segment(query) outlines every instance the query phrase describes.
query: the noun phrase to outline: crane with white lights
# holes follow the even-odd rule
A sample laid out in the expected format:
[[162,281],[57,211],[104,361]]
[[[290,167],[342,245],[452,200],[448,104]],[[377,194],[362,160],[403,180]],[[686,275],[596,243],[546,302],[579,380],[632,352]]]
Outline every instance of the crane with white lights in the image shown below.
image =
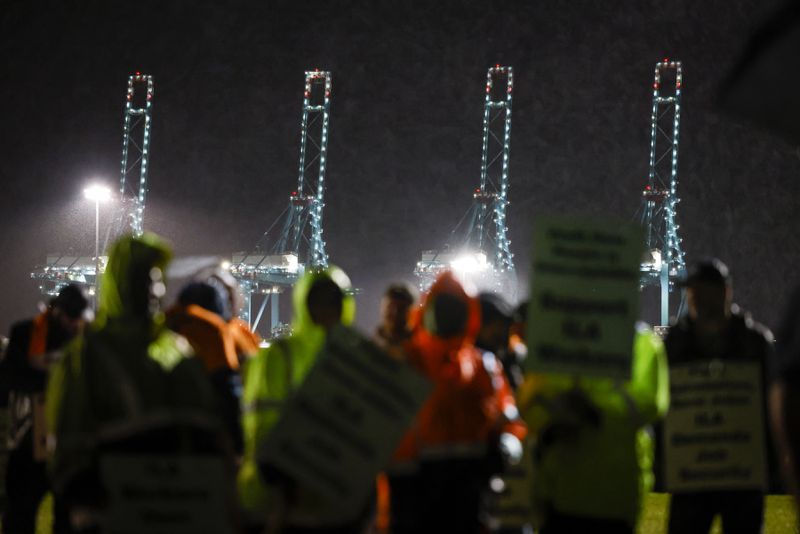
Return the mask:
[[[123,143],[120,175],[119,202],[114,228],[115,236],[128,231],[139,237],[143,232],[143,226],[149,164],[152,102],[154,88],[153,77],[137,72],[129,77],[125,109]],[[144,94],[136,90],[140,87],[144,88]]]
[[463,279],[468,279],[480,289],[498,292],[513,300],[516,296],[517,279],[508,237],[507,216],[509,181],[509,163],[513,90],[513,67],[497,65],[488,69],[485,87],[481,171],[479,187],[474,190],[472,204],[467,214],[451,233],[450,241],[443,250],[431,250],[423,251],[414,271],[421,291],[426,291],[441,272],[450,270]]
[[[96,222],[95,231],[95,256],[56,253],[48,254],[46,264],[35,269],[30,276],[38,281],[40,290],[43,294],[53,296],[67,283],[85,284],[90,294],[94,295],[98,274],[104,271],[106,258],[101,255],[108,245],[110,239],[114,239],[123,233],[130,232],[137,236],[142,235],[150,151],[150,138],[154,85],[152,76],[137,72],[129,76],[126,96],[119,196],[102,250],[99,246],[99,204],[110,199],[110,192],[101,187],[94,185],[85,191],[86,198],[94,202]],[[132,179],[138,175],[138,180]]]
[[[240,316],[256,330],[268,303],[270,303],[270,335],[277,335],[289,328],[280,322],[279,296],[294,284],[307,268],[324,268],[328,266],[328,261],[323,234],[323,214],[331,92],[331,72],[315,70],[305,73],[301,128],[300,152],[297,185],[296,190],[290,194],[288,207],[263,235],[252,252],[233,254],[230,270],[239,282],[246,301]],[[255,296],[262,296],[263,300],[254,320],[252,314]],[[281,232],[275,240],[270,232],[281,223]],[[301,258],[302,250],[306,250],[305,258]]]
[[[653,86],[653,101],[651,119],[651,137],[648,181],[643,192],[641,210],[641,222],[645,230],[645,254],[640,269],[641,274],[640,285],[642,289],[651,286],[660,286],[660,318],[662,327],[669,325],[669,293],[677,289],[677,281],[684,277],[686,271],[684,254],[678,232],[679,226],[676,222],[679,199],[677,192],[679,133],[681,106],[682,70],[680,61],[665,59],[656,64]],[[681,299],[679,311],[683,304]]]

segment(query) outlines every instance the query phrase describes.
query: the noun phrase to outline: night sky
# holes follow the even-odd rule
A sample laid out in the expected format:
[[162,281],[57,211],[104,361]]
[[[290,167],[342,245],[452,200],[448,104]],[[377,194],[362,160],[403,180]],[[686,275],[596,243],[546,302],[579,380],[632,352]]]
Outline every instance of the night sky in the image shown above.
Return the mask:
[[250,248],[284,208],[296,182],[303,72],[316,67],[333,73],[325,231],[330,259],[345,269],[359,288],[359,324],[372,329],[381,289],[392,280],[411,278],[420,249],[439,248],[468,207],[479,179],[482,109],[486,68],[496,62],[514,66],[515,88],[511,149],[510,236],[523,286],[527,286],[532,216],[544,213],[611,215],[631,220],[638,208],[648,169],[653,64],[664,56],[682,60],[684,74],[679,175],[679,223],[689,264],[705,255],[717,255],[732,267],[737,301],[768,326],[775,327],[800,264],[800,148],[717,110],[718,92],[752,32],[778,5],[771,1],[695,1],[354,2],[90,1],[40,2],[4,0],[1,7],[0,47],[3,57],[2,84],[0,238],[4,292],[0,301],[0,329],[5,332],[12,321],[33,314],[39,296],[28,272],[50,252],[70,250],[90,255],[94,245],[94,207],[82,198],[82,189],[95,177],[116,188],[118,182],[126,76],[138,70],[155,76],[150,178],[145,227],[170,239],[178,255],[221,254]]

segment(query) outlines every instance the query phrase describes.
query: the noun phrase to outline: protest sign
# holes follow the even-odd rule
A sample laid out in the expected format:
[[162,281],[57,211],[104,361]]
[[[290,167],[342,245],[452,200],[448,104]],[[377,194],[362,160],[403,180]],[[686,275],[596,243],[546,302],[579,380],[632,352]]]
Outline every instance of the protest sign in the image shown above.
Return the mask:
[[625,379],[630,376],[634,328],[638,313],[639,266],[643,239],[641,227],[635,224],[586,219],[543,217],[534,222],[534,252],[528,326],[529,355],[525,362],[526,371],[602,376]]
[[234,489],[231,477],[222,460],[213,457],[164,455],[120,455],[103,456],[100,465],[102,481],[108,493],[109,505],[103,521],[103,532],[110,534],[226,534],[234,532],[231,522],[229,495]]
[[359,510],[374,487],[375,475],[384,467],[430,390],[430,383],[405,363],[396,361],[354,330],[340,326],[332,329],[314,367],[287,406],[258,453],[258,463],[269,463],[296,479],[299,483],[314,490],[329,503],[336,503],[336,508],[346,515]]
[[687,492],[711,490],[764,490],[766,479],[762,380],[760,367],[757,363],[705,361],[675,366],[670,371],[671,407],[664,424],[665,476],[667,490],[673,492]]

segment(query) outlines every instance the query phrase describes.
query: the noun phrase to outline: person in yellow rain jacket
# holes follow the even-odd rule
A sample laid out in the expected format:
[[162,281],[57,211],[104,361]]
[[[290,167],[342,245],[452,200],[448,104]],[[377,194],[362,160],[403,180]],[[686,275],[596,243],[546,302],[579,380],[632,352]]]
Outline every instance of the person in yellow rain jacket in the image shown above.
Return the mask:
[[117,241],[110,250],[107,268],[101,281],[97,320],[84,334],[67,347],[64,356],[53,369],[48,384],[46,414],[56,445],[53,461],[54,487],[72,510],[89,510],[90,521],[98,521],[105,501],[98,466],[100,456],[106,451],[135,443],[133,451],[138,453],[155,452],[174,443],[185,444],[186,440],[152,439],[152,435],[173,437],[173,432],[182,420],[194,428],[203,427],[201,448],[225,452],[225,442],[215,394],[200,361],[193,357],[187,341],[166,328],[157,304],[165,289],[161,278],[171,254],[165,243],[151,233],[138,237],[126,236]]
[[243,374],[244,383],[243,404],[244,459],[238,476],[239,496],[243,507],[250,516],[250,521],[257,524],[280,516],[278,528],[315,528],[338,522],[337,511],[328,509],[316,499],[312,492],[299,490],[287,501],[286,484],[265,484],[257,460],[258,448],[278,420],[288,398],[302,383],[316,361],[317,354],[323,346],[327,330],[336,324],[351,325],[355,316],[355,302],[349,291],[351,283],[343,271],[333,266],[326,269],[310,271],[298,280],[293,293],[294,314],[292,335],[279,339],[245,363]]
[[632,375],[628,381],[554,374],[527,376],[518,393],[518,404],[530,432],[535,435],[536,447],[534,454],[533,504],[540,534],[587,532],[630,534],[634,532],[643,499],[652,486],[653,443],[645,427],[663,417],[669,405],[669,376],[663,343],[651,330],[639,323],[636,330],[633,346]]

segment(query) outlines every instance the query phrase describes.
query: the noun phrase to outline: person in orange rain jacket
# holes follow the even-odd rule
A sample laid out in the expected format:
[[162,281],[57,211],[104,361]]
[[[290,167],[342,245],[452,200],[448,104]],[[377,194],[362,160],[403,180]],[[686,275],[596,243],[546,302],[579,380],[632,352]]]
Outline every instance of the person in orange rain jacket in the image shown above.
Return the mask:
[[241,454],[243,447],[240,401],[241,393],[241,382],[237,340],[237,336],[242,336],[242,331],[225,320],[226,309],[225,304],[226,295],[216,286],[205,282],[192,282],[183,288],[175,305],[168,310],[166,314],[168,327],[188,340],[197,358],[201,361],[209,376],[217,394],[221,412],[224,416],[224,421],[237,454]]
[[444,273],[437,280],[411,318],[412,334],[405,348],[409,361],[434,383],[434,388],[399,447],[388,470],[391,489],[392,513],[391,532],[480,532],[484,527],[481,501],[491,476],[502,471],[505,466],[519,461],[522,451],[521,441],[527,431],[519,419],[514,399],[500,365],[495,358],[484,358],[474,344],[480,325],[480,305],[450,273]]
[[236,353],[240,363],[253,356],[260,350],[261,339],[259,335],[251,329],[247,322],[240,319],[236,315],[242,306],[242,299],[238,289],[238,282],[226,269],[218,268],[207,274],[206,282],[220,290],[225,298],[222,316],[228,324],[233,336]]

